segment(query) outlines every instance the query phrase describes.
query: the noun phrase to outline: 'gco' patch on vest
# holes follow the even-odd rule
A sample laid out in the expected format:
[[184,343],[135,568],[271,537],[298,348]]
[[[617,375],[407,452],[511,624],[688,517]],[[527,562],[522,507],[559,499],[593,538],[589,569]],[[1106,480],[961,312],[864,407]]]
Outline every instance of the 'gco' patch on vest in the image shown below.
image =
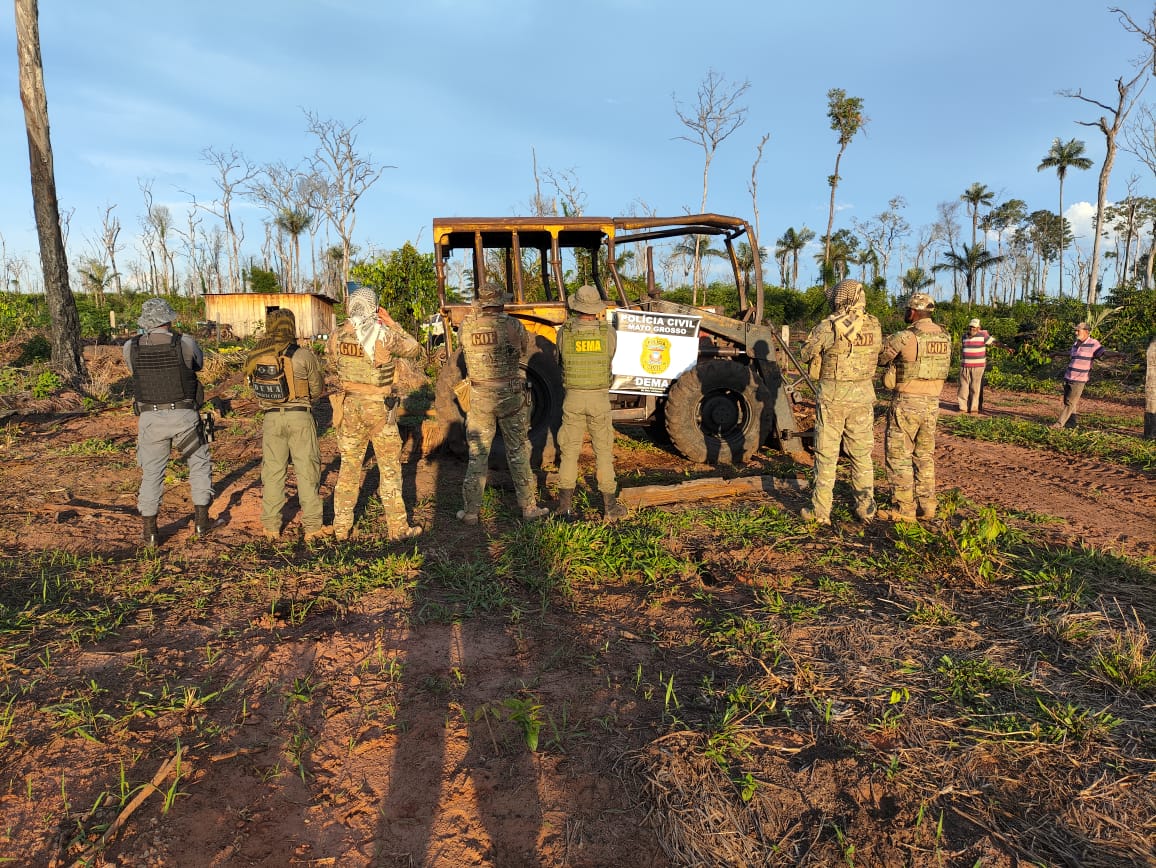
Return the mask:
[[360,343],[354,342],[346,342],[342,341],[337,343],[337,351],[339,355],[350,357],[360,357],[365,355],[364,349]]

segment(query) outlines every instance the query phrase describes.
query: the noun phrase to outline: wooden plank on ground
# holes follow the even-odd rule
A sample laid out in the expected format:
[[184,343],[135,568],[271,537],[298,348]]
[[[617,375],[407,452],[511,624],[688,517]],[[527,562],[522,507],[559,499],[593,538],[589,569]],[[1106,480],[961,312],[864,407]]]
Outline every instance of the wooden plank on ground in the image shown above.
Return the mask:
[[680,502],[694,501],[726,497],[748,496],[776,492],[802,492],[810,486],[806,479],[784,478],[764,475],[729,479],[712,477],[665,485],[647,485],[621,489],[618,500],[627,506],[633,508]]

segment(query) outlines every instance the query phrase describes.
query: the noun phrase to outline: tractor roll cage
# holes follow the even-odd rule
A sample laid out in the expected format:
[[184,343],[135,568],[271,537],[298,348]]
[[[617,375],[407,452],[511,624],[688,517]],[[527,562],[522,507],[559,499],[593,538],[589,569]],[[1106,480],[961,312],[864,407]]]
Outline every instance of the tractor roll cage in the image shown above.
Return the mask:
[[[591,253],[591,276],[602,298],[612,300],[599,271],[598,249],[606,245],[608,269],[614,285],[617,305],[632,307],[614,263],[616,245],[690,236],[722,236],[738,289],[739,312],[746,318],[751,315],[744,270],[740,267],[734,241],[745,236],[752,252],[755,289],[754,322],[762,322],[764,295],[758,247],[745,220],[717,214],[699,214],[674,218],[656,217],[584,217],[434,218],[433,230],[439,303],[443,309],[447,307],[445,261],[454,250],[472,250],[475,289],[485,276],[485,250],[503,250],[506,286],[513,294],[514,304],[525,304],[522,263],[522,250],[537,250],[547,301],[565,305],[567,296],[561,254],[562,249],[584,249]],[[646,269],[649,295],[656,296],[651,249],[648,245]]]

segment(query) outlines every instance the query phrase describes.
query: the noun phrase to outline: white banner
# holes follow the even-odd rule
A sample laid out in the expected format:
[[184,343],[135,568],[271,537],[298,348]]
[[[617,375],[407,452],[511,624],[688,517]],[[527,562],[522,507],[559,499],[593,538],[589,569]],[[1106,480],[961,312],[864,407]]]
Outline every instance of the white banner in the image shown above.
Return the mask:
[[612,361],[612,375],[611,392],[644,395],[664,395],[678,376],[696,365],[699,353],[698,330],[701,316],[659,313],[622,309],[607,310],[608,321],[616,328],[617,342],[616,351]]

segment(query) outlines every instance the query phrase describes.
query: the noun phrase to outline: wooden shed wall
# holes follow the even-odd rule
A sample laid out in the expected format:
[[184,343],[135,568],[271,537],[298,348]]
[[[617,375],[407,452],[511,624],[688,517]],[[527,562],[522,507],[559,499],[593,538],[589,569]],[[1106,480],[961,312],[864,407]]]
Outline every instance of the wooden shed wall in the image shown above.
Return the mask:
[[263,330],[267,311],[273,308],[287,309],[293,311],[296,321],[298,338],[311,338],[316,335],[331,333],[335,327],[335,316],[332,302],[315,295],[288,293],[232,293],[228,294],[209,294],[205,296],[205,319],[229,325],[237,338],[241,339]]

